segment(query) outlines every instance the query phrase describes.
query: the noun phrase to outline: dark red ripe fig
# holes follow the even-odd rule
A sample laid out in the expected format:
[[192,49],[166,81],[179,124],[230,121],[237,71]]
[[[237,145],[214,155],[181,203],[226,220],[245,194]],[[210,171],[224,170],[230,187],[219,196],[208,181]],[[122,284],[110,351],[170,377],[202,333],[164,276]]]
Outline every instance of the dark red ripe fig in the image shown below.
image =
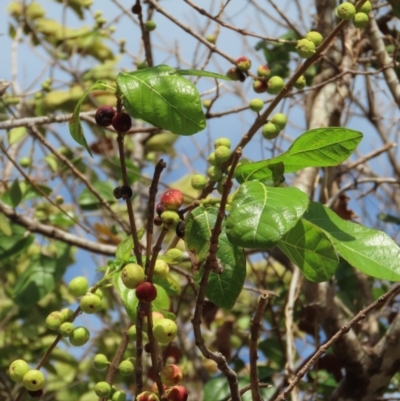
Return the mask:
[[147,353],[151,353],[151,348],[150,343],[146,343],[144,346],[144,351]]
[[153,221],[154,225],[159,226],[163,225],[162,224],[162,220],[160,216],[156,216]]
[[185,224],[186,224],[184,220],[181,220],[176,227],[176,234],[179,238],[183,238],[185,233]]
[[104,105],[98,108],[95,115],[95,120],[98,126],[107,127],[111,125],[112,123],[113,118],[115,114],[113,107]]
[[156,207],[156,214],[157,212],[158,216],[162,216],[161,215],[165,210],[166,212],[166,210],[165,206],[161,203],[159,203]]
[[188,392],[185,387],[178,385],[173,387],[167,391],[167,400],[170,401],[187,401],[188,397]]
[[133,14],[140,14],[141,12],[142,7],[141,6],[139,3],[136,3],[136,4],[132,6],[131,10]]
[[31,391],[28,390],[28,395],[29,393],[30,397],[35,398],[40,398],[43,394],[43,389],[39,389],[41,390]]
[[115,130],[120,133],[128,132],[132,125],[132,123],[130,115],[124,112],[120,112],[116,114],[115,114],[113,118],[112,119],[112,125]]
[[122,185],[124,186],[119,186],[114,189],[113,192],[114,195],[116,199],[120,199],[121,198],[125,200],[130,199],[133,195],[133,193],[132,188],[126,185]]
[[140,284],[139,284],[136,289],[136,295],[139,300],[139,301],[146,302],[152,302],[157,296],[157,290],[155,286],[152,283],[148,282],[144,282]]

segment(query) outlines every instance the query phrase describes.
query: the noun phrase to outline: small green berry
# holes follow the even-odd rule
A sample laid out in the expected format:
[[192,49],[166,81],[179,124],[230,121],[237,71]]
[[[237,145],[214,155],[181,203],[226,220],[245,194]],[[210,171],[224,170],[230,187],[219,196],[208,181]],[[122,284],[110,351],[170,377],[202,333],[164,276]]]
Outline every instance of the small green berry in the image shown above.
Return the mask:
[[101,398],[108,398],[111,394],[111,388],[110,384],[104,381],[96,383],[94,390],[97,396]]
[[107,368],[107,367],[110,363],[107,358],[104,354],[96,354],[93,360],[93,365],[95,369],[101,371]]
[[304,76],[303,75],[299,77],[295,83],[294,86],[296,89],[301,90],[306,86],[306,80]]
[[151,31],[155,30],[156,28],[156,24],[153,20],[149,20],[147,21],[146,21],[144,25],[145,25],[145,29],[150,32]]
[[87,293],[89,294],[86,294],[81,298],[80,305],[81,310],[85,313],[90,314],[96,313],[101,308],[102,304],[100,297],[95,294],[91,293]]
[[219,165],[223,163],[229,159],[231,154],[230,150],[228,147],[224,146],[219,146],[215,151],[215,160],[217,165]]
[[158,342],[162,344],[166,344],[169,343],[175,339],[177,332],[177,326],[176,324],[173,320],[165,318],[156,323],[153,328],[153,334],[155,338]]
[[216,149],[220,146],[225,146],[229,148],[231,147],[231,141],[227,138],[222,137],[217,139],[216,139],[214,143],[214,148]]
[[210,43],[215,44],[216,42],[216,38],[214,34],[208,34],[205,39]]
[[170,248],[165,254],[165,256],[169,259],[173,261],[173,263],[178,263],[182,262],[183,258],[183,253],[180,249],[176,248]]
[[134,371],[134,364],[129,360],[124,360],[123,362],[122,360],[118,367],[119,373],[123,376],[131,376]]
[[346,2],[339,5],[336,10],[336,15],[341,19],[346,20],[350,20],[355,16],[356,12],[355,6],[348,2]]
[[54,312],[53,312],[48,315],[45,321],[46,326],[51,330],[58,330],[62,323],[63,323],[63,319],[61,313],[58,311]]
[[62,337],[69,337],[73,330],[74,330],[74,326],[73,323],[69,322],[65,322],[61,324],[58,330]]
[[359,10],[359,12],[366,13],[364,14],[368,14],[370,13],[372,9],[372,5],[370,1],[366,1],[361,7]]
[[72,346],[81,346],[85,344],[89,341],[90,337],[90,333],[86,328],[82,326],[77,326],[72,332],[69,337],[69,340]]
[[63,196],[59,195],[57,197],[56,195],[55,201],[58,205],[62,205],[64,203],[64,199]]
[[165,277],[168,275],[169,271],[169,266],[164,260],[158,259],[157,258],[154,269],[154,274],[161,277]]
[[86,278],[82,276],[78,276],[71,280],[68,287],[69,291],[73,296],[78,297],[86,294],[88,290],[89,287],[88,282]]
[[369,18],[367,14],[362,12],[359,12],[355,14],[353,21],[354,26],[359,29],[363,29],[367,26],[369,22]]
[[287,121],[287,116],[282,113],[277,113],[272,117],[270,122],[276,125],[279,129],[279,130],[283,130],[285,128]]
[[128,333],[128,337],[132,340],[136,340],[136,334],[137,332],[136,325],[132,325],[128,330],[127,335]]
[[191,184],[192,188],[198,190],[202,190],[206,185],[207,181],[206,177],[200,174],[196,174],[192,176],[191,180]]
[[217,166],[212,166],[207,170],[207,174],[211,181],[219,181],[222,177],[222,170]]
[[43,373],[38,370],[29,370],[23,377],[23,385],[27,390],[32,391],[36,391],[42,389],[44,386],[45,379]]
[[215,152],[211,152],[207,159],[207,161],[208,161],[210,165],[215,166],[216,164],[215,156]]
[[316,47],[317,47],[322,43],[323,39],[323,37],[319,32],[315,31],[309,31],[305,36],[305,38],[313,42],[315,46]]
[[144,269],[139,265],[135,263],[130,263],[126,265],[125,265],[121,272],[121,278],[125,286],[126,287],[130,289],[135,289],[140,283],[144,282],[145,278]]
[[111,400],[114,401],[126,401],[126,393],[120,390],[117,390],[112,396]]
[[138,62],[137,65],[136,64],[138,70],[140,70],[148,68],[148,65],[146,61],[140,61],[142,62]]
[[24,376],[29,370],[30,369],[28,363],[21,359],[19,359],[12,362],[9,368],[9,375],[11,379],[15,382],[22,382]]
[[263,100],[258,98],[255,98],[251,100],[249,104],[250,109],[255,112],[258,112],[262,110],[264,106],[264,104]]
[[273,76],[268,80],[267,87],[267,92],[271,94],[278,94],[284,87],[285,86],[284,81],[281,77],[277,76]]
[[263,126],[262,130],[262,134],[264,138],[269,140],[272,139],[276,138],[279,135],[280,131],[278,127],[274,124],[270,122],[269,122]]
[[169,228],[175,228],[181,219],[179,215],[176,211],[168,210],[164,212],[160,216],[163,223],[164,227]]
[[210,99],[207,99],[203,100],[203,107],[207,109],[209,109],[211,106],[211,101]]
[[312,57],[315,53],[316,49],[314,42],[308,39],[302,39],[298,41],[296,46],[296,50],[300,57],[304,58],[308,58]]
[[32,162],[31,158],[27,157],[22,157],[19,161],[20,166],[24,168],[27,168],[31,166]]
[[270,76],[271,72],[267,65],[260,65],[257,70],[257,75],[260,77],[268,78]]

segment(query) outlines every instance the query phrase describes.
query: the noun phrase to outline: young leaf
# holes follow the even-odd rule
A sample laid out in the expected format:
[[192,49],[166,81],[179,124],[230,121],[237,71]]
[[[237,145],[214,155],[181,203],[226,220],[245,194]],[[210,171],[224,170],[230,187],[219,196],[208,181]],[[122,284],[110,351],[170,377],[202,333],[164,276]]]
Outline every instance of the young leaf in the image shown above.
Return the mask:
[[347,159],[355,149],[361,140],[363,136],[360,132],[340,127],[329,127],[310,130],[304,133],[298,138],[293,143],[287,151],[280,155],[272,159],[253,163],[249,163],[239,166],[235,171],[235,177],[239,183],[252,180],[264,181],[272,178],[272,172],[269,166],[279,162],[283,162],[285,167],[285,173],[294,172],[307,167],[326,167],[338,165]]
[[[99,200],[93,193],[89,191],[86,187],[81,193],[78,198],[78,202],[81,208],[85,210],[94,210],[98,208],[100,204]],[[113,190],[114,188],[110,182],[106,181],[98,181],[93,184],[94,188],[98,191],[102,198],[110,204],[115,203],[115,198],[113,195]]]
[[294,228],[284,235],[277,245],[289,258],[294,263],[300,268],[307,279],[314,282],[328,281],[333,276],[339,264],[339,258],[331,241],[325,232],[315,225],[306,220],[300,219]]
[[[206,295],[213,303],[222,308],[231,309],[234,305],[239,295],[244,283],[246,272],[246,263],[242,248],[231,244],[228,240],[225,230],[225,222],[223,222],[222,228],[222,232],[219,237],[219,247],[217,255],[223,267],[223,271],[219,274],[211,272],[206,291]],[[199,262],[203,262],[207,257],[210,244],[211,231],[215,224],[218,208],[205,208],[201,206],[194,209],[187,220],[185,232],[186,246],[189,251],[194,253],[196,258]]]
[[296,188],[280,187],[269,187],[260,182],[250,181],[241,185],[233,200],[231,210],[226,222],[226,231],[229,239],[233,244],[245,247],[266,250],[274,246],[287,232],[293,228],[302,216],[307,208],[309,200],[306,194]]
[[26,235],[26,228],[16,224],[12,223],[11,224],[5,215],[2,220],[6,219],[11,229],[11,235],[7,227],[3,226],[0,232],[0,260],[5,260],[9,257],[16,255],[22,252],[32,244],[34,240],[34,235]]
[[87,143],[80,120],[80,112],[82,104],[88,93],[93,90],[98,89],[107,89],[107,84],[101,81],[97,81],[97,82],[89,87],[78,102],[69,121],[69,127],[70,133],[72,137],[75,141],[86,149],[92,157],[92,153]]
[[141,119],[153,125],[170,131],[179,135],[191,135],[203,130],[206,126],[206,122],[199,94],[196,88],[190,81],[178,74],[176,70],[166,65],[161,65],[145,69],[127,73],[120,73],[117,78],[117,84],[123,95],[123,100],[126,110],[135,118]]
[[400,281],[400,248],[388,235],[383,232],[365,227],[360,224],[343,220],[331,210],[321,204],[314,202],[310,202],[309,210],[302,216],[307,220],[316,225],[325,231],[339,253],[348,263],[370,276],[391,281]]
[[211,78],[227,80],[231,80],[228,76],[215,73],[207,71],[190,69],[182,70],[178,69],[180,70],[176,70],[176,73],[180,75],[196,76],[207,77]]
[[115,253],[116,258],[124,260],[124,261],[130,257],[133,247],[134,249],[133,239],[132,235],[129,235],[129,236],[122,240],[117,247],[116,254]]

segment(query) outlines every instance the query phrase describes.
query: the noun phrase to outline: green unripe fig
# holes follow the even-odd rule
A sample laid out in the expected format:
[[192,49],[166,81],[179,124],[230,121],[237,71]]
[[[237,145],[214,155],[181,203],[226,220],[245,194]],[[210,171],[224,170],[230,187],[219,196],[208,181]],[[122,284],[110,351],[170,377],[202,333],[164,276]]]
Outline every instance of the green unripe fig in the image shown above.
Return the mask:
[[297,80],[294,85],[295,88],[301,90],[302,88],[303,90],[306,85],[306,80],[304,76],[302,76],[304,75],[300,76]]
[[140,283],[144,282],[145,278],[144,269],[139,265],[135,263],[130,263],[126,265],[125,265],[121,273],[121,278],[125,286],[130,289],[135,289]]
[[257,75],[260,77],[268,78],[270,76],[271,72],[267,65],[260,65],[257,70]]
[[[152,314],[152,322],[153,328],[156,324],[156,323],[165,318],[163,314],[161,312],[153,311]],[[146,333],[148,330],[148,320],[146,315],[143,320],[143,329]]]
[[65,322],[61,324],[58,330],[62,337],[69,337],[74,329],[74,327],[73,323],[69,322]]
[[134,371],[134,364],[129,360],[124,360],[123,362],[122,360],[118,367],[119,373],[123,376],[131,376]]
[[255,112],[258,112],[262,110],[264,106],[264,104],[263,100],[258,98],[255,98],[251,100],[249,104],[250,109]]
[[215,44],[216,42],[216,38],[214,34],[209,34],[204,38],[210,43]]
[[78,276],[71,280],[68,287],[69,291],[73,296],[78,297],[86,294],[88,290],[89,287],[88,282],[86,278],[82,276]]
[[90,333],[87,328],[86,328],[82,326],[77,326],[72,332],[69,337],[69,340],[72,346],[81,346],[85,344],[89,341],[90,337]]
[[211,106],[211,101],[210,99],[207,99],[203,100],[203,107],[207,109],[209,109]]
[[359,29],[363,29],[367,26],[369,22],[369,18],[367,14],[362,12],[360,12],[355,14],[353,21],[354,26]]
[[215,166],[216,164],[215,156],[215,152],[213,152],[208,156],[207,161],[208,161],[210,165]]
[[96,354],[93,360],[93,365],[95,369],[101,371],[107,368],[107,367],[110,363],[107,358],[104,354]]
[[222,137],[217,139],[216,139],[214,143],[214,148],[216,149],[220,146],[225,146],[229,148],[230,150],[231,146],[231,141],[227,138]]
[[215,166],[211,166],[207,171],[207,174],[211,181],[219,181],[222,177],[222,171],[219,167]]
[[157,258],[154,269],[154,274],[161,277],[165,277],[168,275],[169,271],[169,266],[164,260],[158,259]]
[[225,146],[219,146],[215,151],[215,160],[217,164],[218,165],[222,164],[230,158],[231,153],[229,148]]
[[223,193],[223,188],[224,188],[223,186],[225,182],[225,177],[222,177],[224,178],[220,179],[217,185],[217,190],[220,195],[224,194]]
[[153,328],[153,334],[155,338],[159,343],[163,344],[167,344],[174,340],[176,336],[177,332],[177,326],[176,324],[173,320],[165,318],[156,323]]
[[56,196],[55,201],[58,205],[60,205],[64,203],[64,199],[61,195],[57,195],[59,196]]
[[284,81],[281,77],[277,76],[273,76],[268,80],[267,87],[267,92],[271,94],[278,94],[284,87],[285,86]]
[[196,174],[192,176],[191,181],[191,187],[197,190],[202,190],[206,185],[207,181],[206,177],[200,174]]
[[111,394],[111,385],[108,383],[104,381],[96,383],[94,390],[97,396],[101,398],[109,398],[109,397]]
[[135,341],[136,339],[136,334],[137,332],[136,325],[132,325],[128,330],[127,334],[130,339]]
[[148,66],[147,61],[140,61],[142,62],[138,62],[137,65],[137,69],[140,70],[148,68]]
[[44,386],[45,379],[43,373],[38,370],[29,370],[23,377],[23,386],[29,391],[36,391],[42,389]]
[[336,14],[339,18],[348,21],[346,20],[350,20],[355,17],[356,11],[355,6],[348,2],[347,2],[340,4],[336,9]]
[[58,311],[54,312],[53,312],[48,315],[45,321],[46,326],[51,330],[58,330],[62,323],[63,323],[63,319],[61,313]]
[[316,48],[315,44],[310,40],[308,39],[301,39],[297,42],[296,49],[296,50],[300,57],[305,58],[309,58],[311,57],[315,54]]
[[117,390],[112,396],[111,400],[114,401],[126,401],[126,393],[121,390]]
[[262,130],[262,134],[264,138],[270,140],[275,138],[279,135],[280,131],[278,127],[274,124],[270,122],[269,122],[263,126]]
[[171,260],[175,263],[179,263],[182,262],[183,258],[183,254],[181,250],[177,248],[172,248],[166,252],[165,256]]
[[31,158],[27,157],[22,157],[19,161],[20,166],[24,168],[27,168],[31,166],[32,162]]
[[366,1],[361,7],[359,10],[359,12],[366,13],[364,14],[368,14],[370,13],[372,9],[372,5],[370,1]]
[[309,31],[305,36],[305,38],[313,42],[315,46],[316,47],[317,47],[322,43],[323,39],[323,37],[319,32],[315,31]]
[[102,303],[101,298],[95,294],[91,293],[87,293],[89,294],[86,294],[81,298],[80,305],[81,310],[85,313],[90,314],[96,313],[101,307]]
[[15,382],[22,382],[24,376],[30,369],[28,363],[21,359],[19,359],[12,362],[9,368],[9,375],[11,379]]
[[149,20],[147,21],[146,21],[144,25],[145,25],[145,29],[150,32],[151,31],[155,30],[156,28],[156,24],[153,20]]
[[283,130],[285,128],[287,121],[287,116],[282,113],[277,113],[272,117],[270,122],[276,125],[279,129],[279,130]]
[[68,322],[72,317],[74,313],[74,311],[68,308],[65,308],[61,310],[60,313],[63,320],[63,322]]
[[164,212],[160,216],[163,223],[164,227],[169,228],[175,228],[180,221],[181,219],[179,215],[176,211],[170,210],[168,210]]

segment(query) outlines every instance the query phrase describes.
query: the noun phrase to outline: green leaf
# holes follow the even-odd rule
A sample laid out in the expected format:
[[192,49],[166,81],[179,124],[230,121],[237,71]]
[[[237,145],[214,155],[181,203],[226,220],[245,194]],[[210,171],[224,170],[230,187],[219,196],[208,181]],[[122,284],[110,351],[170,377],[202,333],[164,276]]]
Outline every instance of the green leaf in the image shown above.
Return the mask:
[[8,133],[8,140],[10,145],[14,144],[18,142],[26,135],[27,131],[26,127],[16,127],[18,128],[11,129]]
[[13,296],[14,302],[22,308],[30,308],[55,288],[57,283],[59,283],[70,261],[69,255],[70,251],[70,246],[60,242],[57,245],[57,257],[40,254],[36,254],[32,256],[32,260],[27,268],[18,278],[13,289]]
[[5,203],[14,208],[18,206],[22,199],[22,193],[18,179],[15,179],[12,184],[10,188],[3,194],[2,199]]
[[[222,232],[219,237],[219,248],[217,252],[217,256],[223,267],[223,271],[219,274],[211,272],[205,295],[214,303],[221,308],[231,309],[234,305],[239,294],[243,286],[246,274],[246,263],[242,247],[234,245],[228,240],[225,230],[225,220],[222,225]],[[193,252],[196,258],[199,262],[203,262],[207,257],[210,244],[211,232],[215,224],[218,212],[218,208],[205,208],[201,206],[194,209],[187,219],[185,231],[185,240],[188,251]]]
[[314,202],[310,202],[309,208],[303,217],[307,220],[324,230],[328,235],[340,256],[344,259],[351,265],[370,276],[391,281],[400,281],[400,248],[388,235],[383,232],[365,227],[360,224],[343,220],[331,210],[321,204]]
[[382,221],[386,223],[394,223],[392,224],[400,225],[400,218],[396,216],[390,214],[384,213],[380,213],[377,217]]
[[12,234],[12,230],[10,220],[2,213],[0,213],[0,230],[5,236],[10,237]]
[[[11,234],[9,235],[2,230],[1,229],[0,236],[0,260],[4,260],[23,251],[33,243],[34,239],[34,235],[26,235],[27,230],[23,227],[13,223],[10,224],[11,230]],[[6,230],[6,228],[2,228]]]
[[306,210],[308,206],[309,200],[306,194],[296,188],[280,187],[269,187],[260,182],[250,181],[241,185],[238,190],[233,199],[231,210],[226,222],[226,229],[229,240],[234,244],[247,248],[254,248],[263,250],[267,250],[274,246],[289,231],[295,226]]
[[190,69],[187,69],[183,70],[179,69],[175,71],[177,72],[176,73],[180,75],[197,76],[213,78],[217,79],[230,80],[228,81],[232,80],[227,76],[216,73],[207,71]]
[[307,279],[314,282],[328,281],[333,276],[339,264],[339,258],[331,241],[327,235],[323,230],[306,220],[301,219],[292,230],[285,234],[279,242],[278,247],[300,268]]
[[116,252],[116,258],[122,259],[123,261],[127,260],[130,256],[133,248],[134,248],[133,239],[132,235],[130,235],[124,239],[118,244]]
[[[96,210],[100,206],[100,202],[98,198],[91,192],[86,187],[79,196],[78,201],[79,205],[85,210]],[[115,202],[115,197],[113,196],[113,192],[114,188],[110,182],[106,181],[102,182],[103,181],[98,181],[93,184],[94,187],[99,193],[104,200],[111,204]]]
[[89,87],[85,92],[78,102],[69,121],[69,130],[72,137],[75,141],[86,149],[92,157],[92,153],[87,143],[80,120],[80,112],[82,104],[88,93],[93,90],[98,89],[105,89],[108,87],[106,83],[101,81],[97,81],[97,82]]
[[252,180],[257,180],[264,181],[272,178],[272,172],[269,166],[279,162],[283,162],[285,167],[285,173],[294,172],[307,167],[326,167],[339,165],[349,157],[362,139],[362,135],[360,132],[340,127],[330,127],[328,128],[314,129],[306,132],[296,139],[287,151],[273,159],[240,165],[235,171],[235,177],[239,183]]
[[188,80],[177,73],[175,69],[166,65],[162,65],[128,73],[120,73],[117,78],[117,84],[123,95],[123,100],[126,110],[135,118],[141,119],[153,125],[170,131],[179,135],[191,135],[200,131],[206,127],[206,122],[201,103],[201,99],[195,86]]
[[22,201],[26,201],[34,198],[43,197],[43,195],[39,192],[37,188],[40,188],[41,191],[47,195],[49,195],[52,191],[53,190],[49,187],[41,184],[36,183],[36,187],[32,186],[30,183],[23,181],[20,183],[20,187],[23,194],[23,198]]

